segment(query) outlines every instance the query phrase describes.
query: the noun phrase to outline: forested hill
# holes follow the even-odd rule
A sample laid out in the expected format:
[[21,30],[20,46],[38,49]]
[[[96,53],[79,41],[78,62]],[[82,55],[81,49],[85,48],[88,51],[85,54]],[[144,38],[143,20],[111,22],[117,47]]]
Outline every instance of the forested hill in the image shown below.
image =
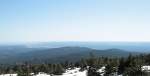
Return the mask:
[[82,58],[85,58],[89,56],[89,53],[92,53],[99,57],[99,56],[110,57],[125,57],[129,55],[130,54],[136,55],[140,53],[134,52],[130,52],[118,49],[111,49],[101,50],[93,49],[85,47],[59,47],[61,48],[57,48],[41,49],[35,49],[31,51],[24,52],[18,53],[13,53],[13,51],[6,55],[1,55],[4,53],[1,53],[0,58],[0,63],[18,63],[26,61],[29,61],[33,63],[42,63],[44,61],[52,63],[58,62],[62,62],[67,60],[70,61],[77,61]]

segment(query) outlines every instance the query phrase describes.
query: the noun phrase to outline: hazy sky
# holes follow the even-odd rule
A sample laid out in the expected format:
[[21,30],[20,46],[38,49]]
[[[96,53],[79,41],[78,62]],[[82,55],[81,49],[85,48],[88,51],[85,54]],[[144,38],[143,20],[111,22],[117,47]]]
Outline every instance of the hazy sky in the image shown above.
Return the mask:
[[0,0],[0,43],[15,42],[26,42],[41,41],[39,42],[48,41],[150,41],[150,0]]

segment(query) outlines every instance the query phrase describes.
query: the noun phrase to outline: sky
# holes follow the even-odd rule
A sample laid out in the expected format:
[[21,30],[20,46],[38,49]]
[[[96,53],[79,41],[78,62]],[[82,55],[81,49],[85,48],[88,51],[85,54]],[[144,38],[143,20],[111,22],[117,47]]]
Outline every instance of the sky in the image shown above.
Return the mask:
[[61,41],[136,41],[143,41],[147,42],[150,41],[150,4],[150,0],[0,0],[0,43],[8,43],[12,42],[16,43],[21,42],[40,42]]

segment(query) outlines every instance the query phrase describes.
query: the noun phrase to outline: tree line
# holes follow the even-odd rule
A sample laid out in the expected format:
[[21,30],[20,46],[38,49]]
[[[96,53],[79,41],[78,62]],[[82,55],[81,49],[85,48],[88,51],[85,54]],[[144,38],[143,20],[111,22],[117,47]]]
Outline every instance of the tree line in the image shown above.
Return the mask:
[[121,57],[123,58],[117,57],[97,57],[92,53],[91,52],[88,58],[81,58],[80,61],[75,62],[71,62],[67,61],[60,63],[46,63],[46,61],[41,64],[35,64],[27,62],[19,64],[11,65],[7,65],[1,64],[0,67],[0,74],[13,73],[17,73],[18,75],[19,76],[30,76],[31,72],[32,73],[36,74],[40,72],[44,72],[48,74],[53,74],[60,75],[65,72],[66,69],[69,68],[79,67],[81,68],[80,71],[87,70],[88,70],[87,75],[90,76],[101,76],[99,72],[96,71],[103,66],[107,67],[105,69],[104,76],[114,76],[116,74],[122,74],[124,76],[149,76],[150,74],[148,72],[140,70],[143,65],[150,65],[150,54],[142,54],[134,56],[130,54],[128,57]]

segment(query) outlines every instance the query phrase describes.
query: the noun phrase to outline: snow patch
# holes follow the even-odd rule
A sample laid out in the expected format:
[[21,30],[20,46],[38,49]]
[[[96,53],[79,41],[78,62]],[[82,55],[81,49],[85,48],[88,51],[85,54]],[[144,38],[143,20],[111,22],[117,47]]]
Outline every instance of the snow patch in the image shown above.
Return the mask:
[[146,71],[150,72],[150,66],[148,65],[144,66],[142,66],[141,69],[142,71]]
[[43,72],[40,72],[36,75],[32,75],[35,76],[52,76],[50,75],[49,75]]
[[102,67],[96,71],[99,72],[101,76],[103,76],[105,72],[105,68],[107,67],[104,66]]
[[17,74],[1,74],[0,76],[17,76]]

